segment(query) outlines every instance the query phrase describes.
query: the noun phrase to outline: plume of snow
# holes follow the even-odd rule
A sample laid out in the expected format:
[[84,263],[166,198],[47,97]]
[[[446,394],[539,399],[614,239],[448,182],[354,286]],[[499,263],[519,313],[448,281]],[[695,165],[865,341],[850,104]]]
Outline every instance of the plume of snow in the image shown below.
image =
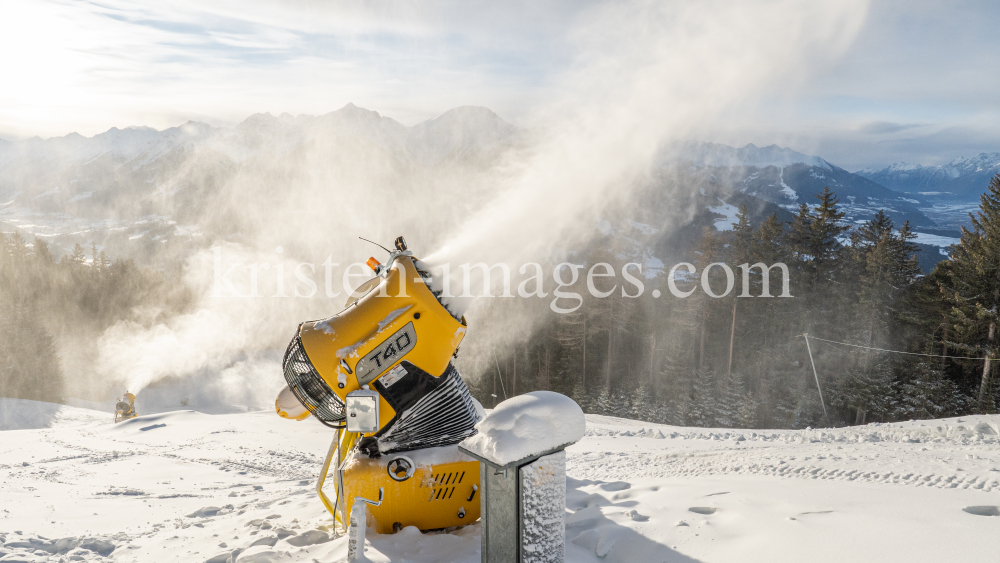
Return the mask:
[[[598,7],[579,22],[571,39],[579,55],[575,65],[560,79],[560,95],[536,111],[534,120],[545,125],[529,157],[515,163],[493,199],[470,216],[426,262],[432,266],[476,262],[516,264],[546,256],[560,239],[579,237],[598,220],[600,212],[611,201],[624,199],[664,144],[691,137],[702,128],[717,127],[718,116],[737,107],[751,107],[755,99],[772,89],[793,87],[812,68],[837,56],[849,45],[865,20],[866,0],[801,2],[784,0],[757,2],[658,2],[641,0]],[[454,298],[449,306],[459,313],[467,310],[472,298]]]
[[[421,176],[416,165],[393,177],[396,161],[361,160],[339,167],[328,163],[332,157],[350,158],[356,147],[340,144],[302,146],[291,162],[310,173],[276,185],[262,185],[275,179],[240,175],[223,200],[207,202],[206,217],[226,216],[217,210],[229,206],[237,220],[249,226],[246,238],[227,243],[227,261],[237,258],[245,264],[283,264],[288,276],[298,258],[326,257],[332,248],[341,264],[362,260],[370,250],[355,239],[359,234],[386,241],[405,233],[413,249],[437,248],[425,261],[435,268],[472,262],[519,264],[547,256],[553,247],[586,238],[607,204],[625,201],[664,144],[696,135],[704,127],[718,127],[721,113],[751,108],[758,97],[776,88],[789,89],[848,47],[866,17],[867,0],[769,0],[760,2],[636,0],[596,6],[577,22],[567,40],[578,56],[563,74],[555,78],[551,100],[535,108],[527,120],[536,126],[511,159],[478,175]],[[217,298],[213,295],[211,250],[198,253],[187,262],[188,280],[197,293],[196,311],[150,326],[119,325],[109,330],[101,341],[99,371],[127,383],[133,393],[168,375],[192,377],[246,360],[248,351],[282,347],[299,321],[330,316],[340,299]],[[404,126],[390,119],[349,105],[335,117],[340,127],[371,132],[368,142],[380,148],[404,146]],[[422,163],[449,146],[426,146],[413,157]],[[392,194],[392,206],[373,201],[373,193]],[[472,301],[457,299],[450,304],[461,313]],[[422,195],[430,181],[435,183],[435,198]],[[508,132],[499,127],[495,136],[501,146]],[[392,185],[401,177],[414,177],[407,186]],[[273,250],[278,243],[288,250],[279,258]],[[260,395],[271,398],[276,389],[269,385]],[[258,209],[250,207],[258,198],[269,202]],[[281,293],[269,285],[261,295]],[[475,117],[491,123],[489,116],[479,111]],[[315,127],[330,126],[325,117]]]

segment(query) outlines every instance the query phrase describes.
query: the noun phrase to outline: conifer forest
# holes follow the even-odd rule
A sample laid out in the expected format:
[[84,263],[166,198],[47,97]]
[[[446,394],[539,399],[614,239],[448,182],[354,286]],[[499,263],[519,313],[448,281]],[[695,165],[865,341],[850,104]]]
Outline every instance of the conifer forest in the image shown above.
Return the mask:
[[[1000,316],[1000,176],[993,177],[959,243],[929,272],[921,272],[910,225],[894,223],[882,212],[862,224],[846,224],[836,194],[827,188],[786,222],[772,215],[753,225],[744,206],[732,231],[705,230],[689,252],[699,273],[711,263],[728,263],[736,272],[735,289],[723,298],[710,298],[700,288],[684,299],[670,298],[666,272],[645,281],[646,295],[641,300],[614,290],[604,299],[580,290],[584,304],[570,314],[549,314],[547,300],[491,299],[480,313],[480,329],[492,335],[469,343],[456,362],[477,398],[488,408],[509,396],[544,388],[569,395],[589,412],[685,426],[759,428],[793,428],[841,426],[997,412],[1000,397],[997,323]],[[59,342],[86,342],[121,320],[148,325],[154,318],[186,310],[192,298],[175,273],[143,266],[77,245],[72,253],[56,260],[43,240],[27,241],[15,232],[0,237],[0,396],[56,401],[63,398],[64,383]],[[596,241],[572,259],[582,264],[609,263],[618,271],[625,262],[611,239]],[[749,298],[742,298],[739,264],[787,264],[791,297],[782,297],[781,275],[773,268],[765,289],[760,269],[750,269]],[[709,283],[721,291],[727,284],[722,268],[715,268]],[[696,288],[698,280],[677,280],[677,286]],[[647,298],[656,288],[665,298]]]
[[[615,292],[601,300],[581,291],[585,304],[572,314],[540,316],[529,331],[507,334],[506,341],[460,364],[480,400],[488,407],[507,396],[537,389],[552,389],[573,397],[588,412],[684,426],[755,428],[794,428],[840,426],[998,412],[997,320],[1000,313],[1000,178],[993,177],[959,243],[930,273],[921,273],[909,224],[895,224],[882,212],[861,225],[845,225],[836,194],[825,188],[812,206],[802,204],[791,221],[783,223],[774,215],[752,226],[745,206],[733,231],[715,232],[706,229],[693,253],[699,274],[709,263],[725,262],[737,272],[736,289],[724,298],[709,298],[700,289],[685,299],[636,300]],[[790,298],[740,298],[740,263],[784,263],[790,268]],[[577,261],[622,265],[611,248],[594,245],[600,249]],[[514,313],[509,304],[492,303],[496,331]],[[761,296],[761,270],[753,269],[750,294]],[[711,284],[721,293],[726,284],[724,272],[716,267]],[[646,284],[669,296],[665,274]],[[771,270],[769,294],[781,295],[780,276]],[[547,306],[516,299],[518,307]]]

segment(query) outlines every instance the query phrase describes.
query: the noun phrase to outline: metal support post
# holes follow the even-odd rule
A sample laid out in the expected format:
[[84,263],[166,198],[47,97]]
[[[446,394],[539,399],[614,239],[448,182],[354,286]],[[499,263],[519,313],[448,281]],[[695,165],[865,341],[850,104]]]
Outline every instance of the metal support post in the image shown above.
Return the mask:
[[822,406],[824,414],[824,419],[828,427],[830,425],[821,388],[810,347],[808,334],[804,333],[803,335],[805,339],[813,372]]

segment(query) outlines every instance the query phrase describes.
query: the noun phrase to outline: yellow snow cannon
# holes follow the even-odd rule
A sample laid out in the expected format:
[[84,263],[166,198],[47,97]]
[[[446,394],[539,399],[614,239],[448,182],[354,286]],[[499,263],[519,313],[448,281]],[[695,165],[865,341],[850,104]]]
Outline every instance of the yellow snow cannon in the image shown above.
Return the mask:
[[[474,523],[479,517],[479,462],[457,451],[457,444],[474,433],[481,411],[452,362],[468,329],[464,317],[455,317],[428,287],[429,274],[422,270],[400,236],[385,266],[373,258],[367,262],[376,275],[348,296],[346,308],[330,318],[301,323],[283,357],[283,371],[287,385],[276,399],[276,411],[282,417],[301,421],[311,415],[325,425],[337,430],[317,483],[317,494],[334,518],[337,532],[345,532],[355,498],[376,499],[383,488],[384,501],[369,506],[377,533],[391,533],[409,525],[425,531]],[[332,503],[322,489],[332,465],[336,483],[336,500]]]
[[138,416],[134,405],[135,399],[135,395],[127,392],[117,399],[115,417],[114,422],[117,423],[134,418]]

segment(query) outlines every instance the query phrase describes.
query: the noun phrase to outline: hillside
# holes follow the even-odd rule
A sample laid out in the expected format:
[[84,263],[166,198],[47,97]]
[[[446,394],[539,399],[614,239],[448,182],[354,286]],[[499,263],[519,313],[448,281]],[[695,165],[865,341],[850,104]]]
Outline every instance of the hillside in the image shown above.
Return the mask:
[[[586,437],[568,450],[566,560],[574,562],[766,562],[870,560],[885,563],[921,561],[988,561],[1000,546],[995,530],[1000,496],[997,415],[832,429],[792,431],[682,428],[588,415]],[[58,425],[43,429],[4,432],[0,467],[7,476],[0,485],[0,552],[13,561],[44,561],[58,557],[99,562],[101,550],[117,561],[222,561],[230,557],[237,563],[345,561],[348,538],[330,539],[330,519],[313,490],[331,432],[312,421],[293,423],[268,412],[211,416],[189,410],[142,417],[116,426],[96,415],[86,427]],[[374,562],[403,561],[418,563],[479,561],[479,525],[423,534],[409,527],[394,535],[368,534],[367,556]],[[57,510],[39,499],[63,499]]]
[[907,220],[915,227],[936,227],[935,223],[925,215],[919,207],[920,201],[906,196],[866,178],[849,172],[817,156],[810,156],[775,145],[760,148],[752,144],[737,148],[711,143],[702,143],[682,147],[665,155],[664,162],[673,162],[704,180],[717,183],[732,191],[754,196],[794,211],[803,203],[812,205],[815,201],[814,194],[821,192],[827,186],[839,196],[842,207],[849,215],[844,219],[851,222],[869,219],[879,209],[884,209],[897,224]]

